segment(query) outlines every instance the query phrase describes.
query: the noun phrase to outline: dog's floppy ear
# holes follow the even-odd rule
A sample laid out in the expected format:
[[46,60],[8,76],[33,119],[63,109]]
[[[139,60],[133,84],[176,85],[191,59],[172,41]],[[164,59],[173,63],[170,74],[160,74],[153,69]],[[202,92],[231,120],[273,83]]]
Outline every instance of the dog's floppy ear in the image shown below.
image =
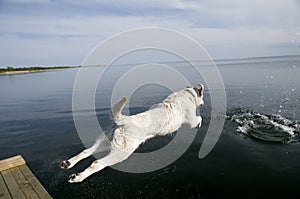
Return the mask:
[[202,96],[203,96],[204,89],[204,85],[200,83],[198,85],[200,86],[199,91],[199,95]]

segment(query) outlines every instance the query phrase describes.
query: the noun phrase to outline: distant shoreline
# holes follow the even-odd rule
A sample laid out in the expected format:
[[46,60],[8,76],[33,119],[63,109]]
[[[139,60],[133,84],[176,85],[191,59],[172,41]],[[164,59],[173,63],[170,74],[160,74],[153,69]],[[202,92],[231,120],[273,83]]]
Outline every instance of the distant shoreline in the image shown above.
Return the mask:
[[30,67],[18,68],[8,67],[5,69],[0,69],[0,76],[5,75],[13,75],[24,74],[33,73],[44,72],[56,70],[62,70],[64,69],[77,68],[81,66],[60,66],[58,67]]
[[[31,73],[44,72],[55,70],[60,70],[72,68],[79,68],[82,66],[78,65],[80,66],[61,66],[41,67],[31,67],[13,68],[15,67],[0,68],[0,76],[9,75],[27,74]],[[279,56],[275,56],[255,57],[238,58],[218,59],[213,59],[214,62],[218,65],[223,65],[227,64],[223,62],[239,62],[244,60],[247,61],[251,60],[256,61],[260,59],[262,59],[265,61],[272,59],[291,58],[293,58],[300,59],[300,55],[283,55]],[[170,60],[171,61],[166,61],[156,62],[161,64],[168,63],[174,63],[187,62],[185,61],[177,61],[179,60],[174,61]],[[142,63],[127,63],[116,65],[117,66],[135,65],[139,65],[146,64],[141,62]],[[100,65],[95,65],[85,66],[88,67],[100,67],[98,66],[104,67],[107,65],[103,64],[98,64]],[[193,60],[193,62],[205,62],[210,61],[212,60]]]

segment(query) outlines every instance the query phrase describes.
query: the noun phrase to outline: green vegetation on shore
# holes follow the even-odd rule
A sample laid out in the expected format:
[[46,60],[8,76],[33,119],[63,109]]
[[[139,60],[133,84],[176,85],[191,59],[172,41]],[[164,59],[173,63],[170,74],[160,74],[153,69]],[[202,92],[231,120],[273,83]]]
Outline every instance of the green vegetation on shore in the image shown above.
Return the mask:
[[18,68],[10,67],[4,68],[0,68],[0,73],[13,72],[30,71],[30,72],[33,71],[42,71],[47,70],[64,69],[71,68],[75,68],[77,67],[69,66],[57,66],[53,67],[24,67]]

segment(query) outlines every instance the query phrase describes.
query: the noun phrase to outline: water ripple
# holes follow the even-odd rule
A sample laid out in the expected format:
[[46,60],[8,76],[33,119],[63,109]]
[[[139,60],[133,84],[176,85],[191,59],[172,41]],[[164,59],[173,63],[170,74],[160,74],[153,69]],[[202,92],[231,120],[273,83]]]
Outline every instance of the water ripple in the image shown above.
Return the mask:
[[299,141],[300,129],[300,125],[298,121],[294,121],[277,114],[264,114],[249,110],[243,109],[238,109],[231,114],[228,118],[237,125],[237,131],[243,134],[248,136],[259,140],[268,142],[287,143]]

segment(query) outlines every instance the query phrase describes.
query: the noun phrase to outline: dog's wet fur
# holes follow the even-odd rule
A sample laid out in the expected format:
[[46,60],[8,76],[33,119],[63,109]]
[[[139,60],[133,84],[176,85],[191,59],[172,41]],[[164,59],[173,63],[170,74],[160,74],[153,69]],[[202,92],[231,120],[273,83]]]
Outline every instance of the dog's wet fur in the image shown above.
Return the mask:
[[100,152],[108,149],[110,151],[107,156],[95,161],[86,169],[82,172],[70,175],[68,179],[70,183],[80,182],[92,174],[101,170],[108,166],[111,166],[125,160],[138,148],[140,144],[144,142],[148,139],[160,135],[164,135],[172,133],[180,128],[182,124],[186,123],[190,125],[191,128],[200,128],[202,121],[201,116],[196,116],[196,109],[204,104],[203,97],[204,86],[200,83],[198,88],[190,86],[180,91],[171,94],[162,102],[158,104],[153,108],[147,111],[135,115],[129,116],[124,115],[121,113],[128,100],[124,97],[112,107],[111,114],[112,120],[116,123],[117,127],[114,131],[113,137],[109,144],[105,143],[103,137],[97,140],[92,147],[84,150],[77,155],[67,160],[62,161],[59,166],[63,169],[70,169],[79,161],[97,152]]

